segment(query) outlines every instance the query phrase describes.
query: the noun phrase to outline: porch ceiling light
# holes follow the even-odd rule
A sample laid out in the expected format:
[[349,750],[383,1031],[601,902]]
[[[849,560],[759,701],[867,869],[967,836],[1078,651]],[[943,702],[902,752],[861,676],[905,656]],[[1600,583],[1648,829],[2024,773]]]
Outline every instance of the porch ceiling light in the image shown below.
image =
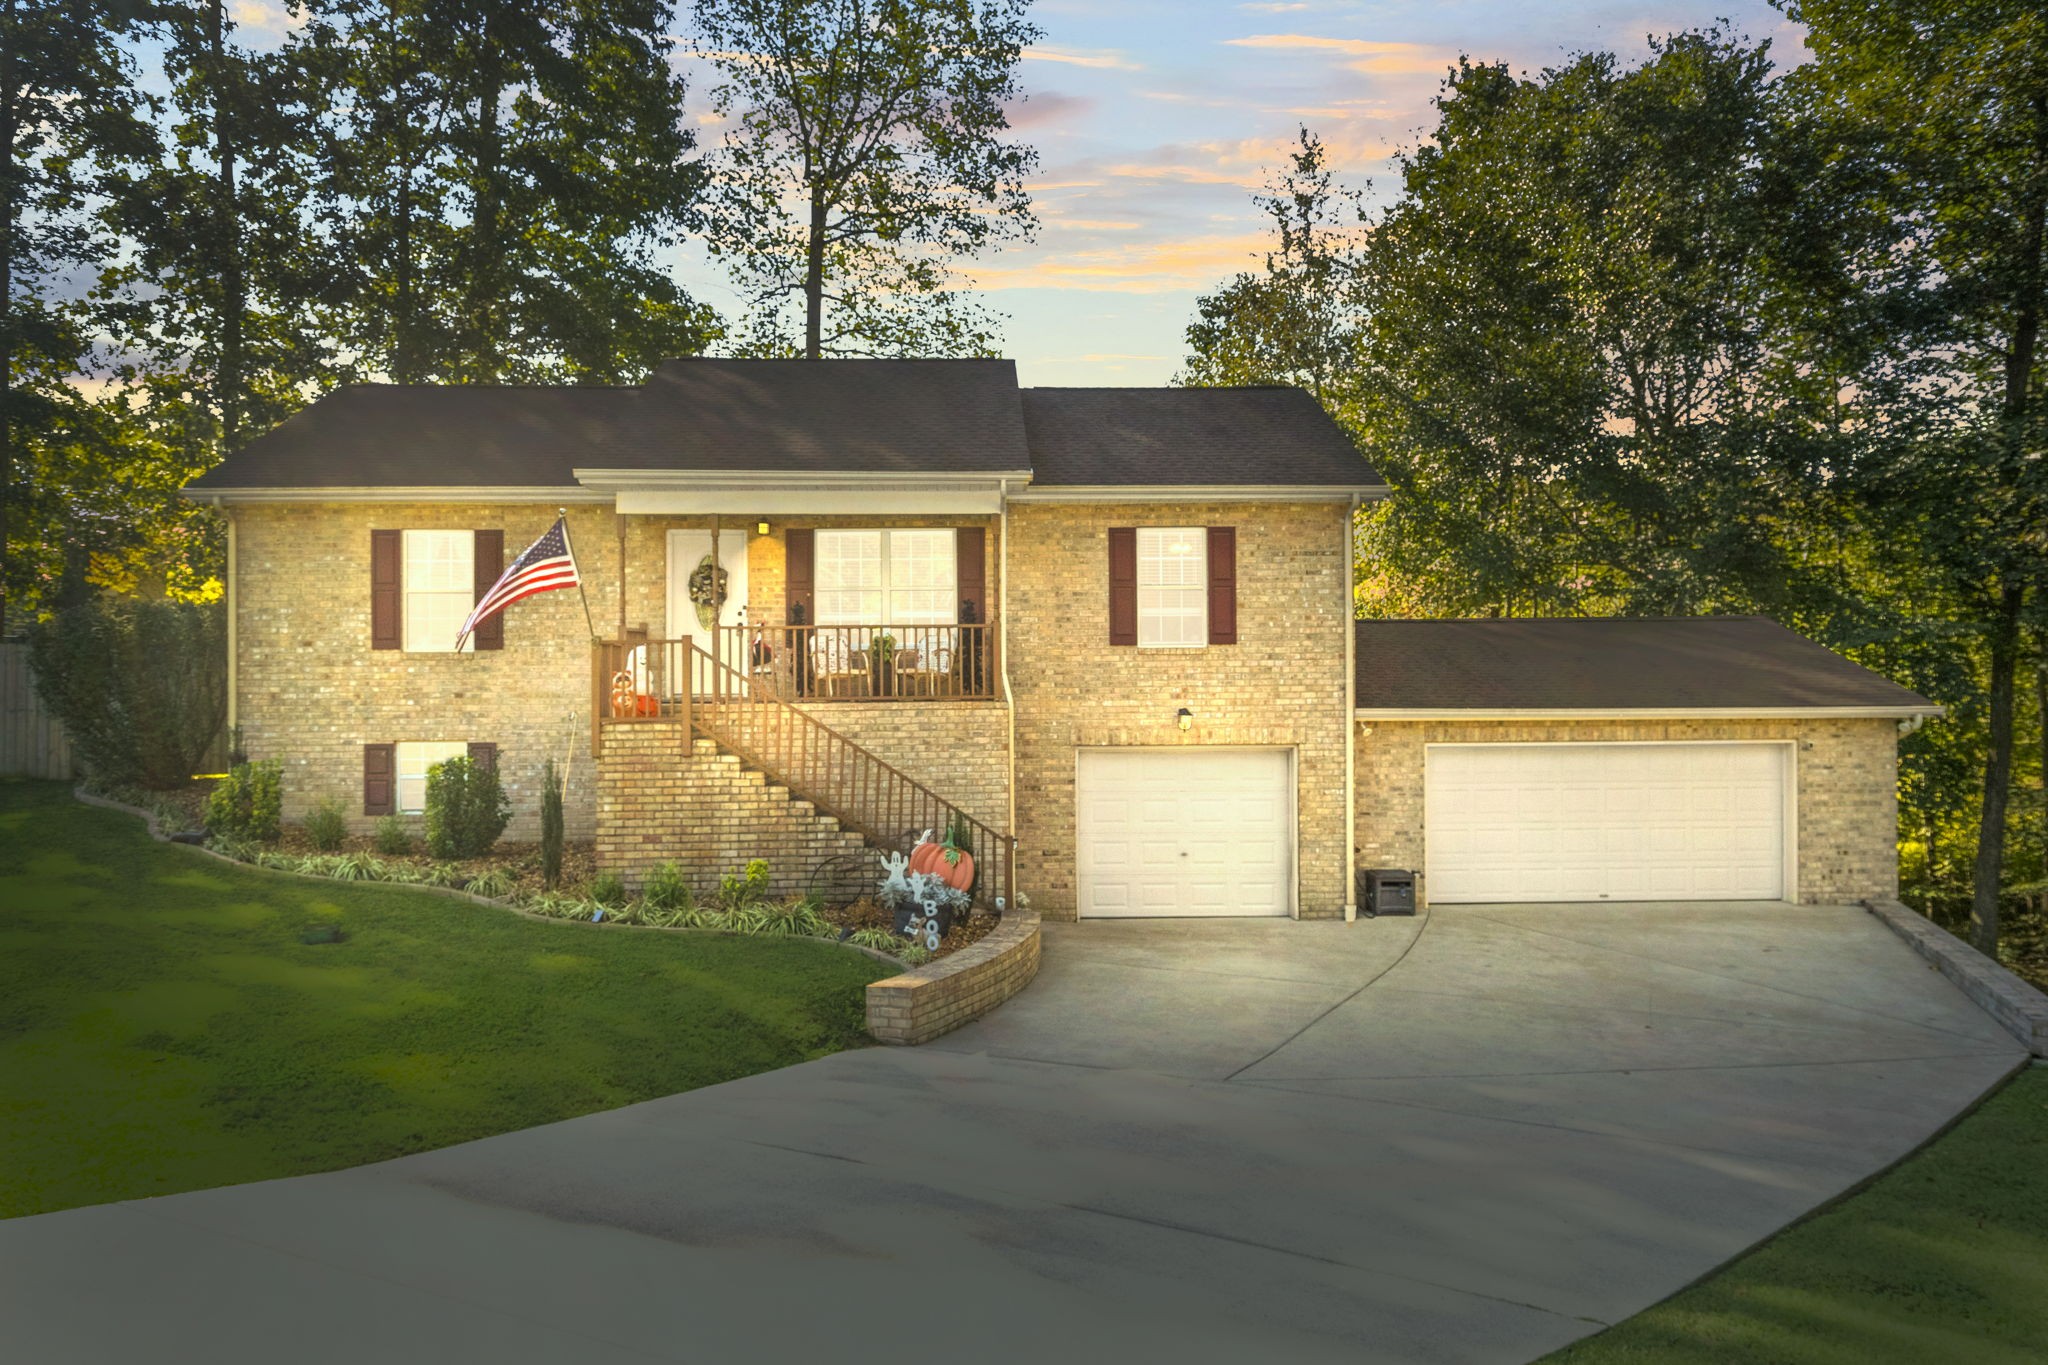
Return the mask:
[[1178,728],[1184,732],[1191,729],[1193,718],[1193,713],[1187,707],[1183,707],[1178,710],[1176,717]]

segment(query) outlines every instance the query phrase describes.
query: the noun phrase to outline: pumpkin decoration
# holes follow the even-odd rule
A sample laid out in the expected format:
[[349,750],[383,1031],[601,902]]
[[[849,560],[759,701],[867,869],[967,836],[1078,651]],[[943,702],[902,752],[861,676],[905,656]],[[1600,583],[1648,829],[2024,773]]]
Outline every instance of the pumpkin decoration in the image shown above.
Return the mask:
[[914,847],[909,857],[908,872],[935,875],[950,888],[963,891],[971,890],[974,880],[974,858],[950,839],[945,843],[933,842],[928,835]]
[[621,670],[612,676],[610,694],[610,705],[614,717],[627,717],[634,714],[636,702],[636,690],[632,673]]

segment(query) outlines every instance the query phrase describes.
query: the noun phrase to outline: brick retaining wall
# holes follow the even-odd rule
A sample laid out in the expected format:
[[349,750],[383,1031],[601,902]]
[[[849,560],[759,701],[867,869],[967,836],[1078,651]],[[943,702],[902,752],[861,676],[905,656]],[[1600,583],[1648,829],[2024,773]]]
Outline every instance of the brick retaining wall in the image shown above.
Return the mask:
[[870,984],[865,995],[868,1032],[880,1042],[913,1045],[930,1041],[990,1011],[1023,989],[1036,975],[1040,960],[1040,918],[1035,912],[1011,910],[994,931],[968,947],[909,972]]

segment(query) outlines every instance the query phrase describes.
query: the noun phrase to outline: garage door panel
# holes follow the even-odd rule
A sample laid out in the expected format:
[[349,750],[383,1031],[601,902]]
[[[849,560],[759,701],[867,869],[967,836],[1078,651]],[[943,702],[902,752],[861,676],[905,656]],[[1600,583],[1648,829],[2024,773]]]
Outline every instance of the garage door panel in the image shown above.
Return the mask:
[[1077,835],[1082,917],[1147,915],[1166,916],[1284,915],[1291,909],[1293,840],[1291,764],[1284,750],[1187,749],[1082,751],[1077,764]]
[[1427,750],[1425,805],[1429,897],[1435,901],[1694,899],[1775,899],[1784,895],[1786,765],[1782,746],[1769,744],[1608,745],[1561,742],[1530,745],[1436,745]]

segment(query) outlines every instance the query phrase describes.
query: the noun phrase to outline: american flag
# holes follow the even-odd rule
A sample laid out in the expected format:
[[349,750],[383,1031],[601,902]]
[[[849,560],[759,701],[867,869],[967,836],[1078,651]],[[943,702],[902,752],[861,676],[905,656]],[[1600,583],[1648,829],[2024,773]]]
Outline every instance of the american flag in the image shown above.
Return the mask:
[[456,646],[458,650],[481,622],[518,600],[543,592],[579,586],[579,577],[568,539],[564,517],[558,517],[554,525],[518,557],[479,601],[461,627]]

